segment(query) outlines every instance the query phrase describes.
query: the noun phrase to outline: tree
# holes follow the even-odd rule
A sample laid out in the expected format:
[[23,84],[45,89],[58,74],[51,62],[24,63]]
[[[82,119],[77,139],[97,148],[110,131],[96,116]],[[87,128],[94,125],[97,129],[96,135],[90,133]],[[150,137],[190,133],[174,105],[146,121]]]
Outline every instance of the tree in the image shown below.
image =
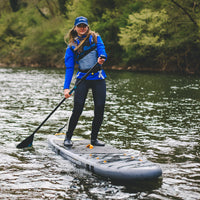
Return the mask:
[[[161,0],[155,0],[144,6],[149,9],[144,9],[140,12],[130,14],[125,27],[120,27],[120,43],[125,50],[124,57],[127,65],[135,64],[153,66],[161,66],[161,70],[167,70],[170,68],[176,71],[186,72],[199,71],[199,56],[195,56],[200,49],[199,31],[200,19],[200,14],[197,10],[198,4],[194,1],[187,0],[183,1],[167,0],[159,1]],[[148,16],[152,16],[149,19]],[[158,18],[155,16],[158,15]]]
[[166,25],[168,22],[168,15],[167,15],[165,10],[164,9],[160,11],[153,11],[149,9],[143,9],[141,12],[137,13],[133,13],[129,15],[128,23],[126,27],[124,27],[120,28],[120,32],[119,35],[120,39],[119,42],[125,51],[125,58],[124,60],[129,64],[130,64],[136,60],[140,60],[145,58],[155,52],[155,49],[159,49],[165,45],[165,39],[164,37],[167,33]]

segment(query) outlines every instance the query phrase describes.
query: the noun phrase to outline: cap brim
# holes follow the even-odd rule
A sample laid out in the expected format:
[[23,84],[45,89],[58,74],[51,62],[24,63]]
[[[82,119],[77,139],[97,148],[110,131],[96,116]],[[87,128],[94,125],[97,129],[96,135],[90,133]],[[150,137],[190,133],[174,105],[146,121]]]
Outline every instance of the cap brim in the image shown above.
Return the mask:
[[80,22],[75,25],[76,26],[77,26],[81,24],[84,24],[88,26],[88,24],[84,22]]

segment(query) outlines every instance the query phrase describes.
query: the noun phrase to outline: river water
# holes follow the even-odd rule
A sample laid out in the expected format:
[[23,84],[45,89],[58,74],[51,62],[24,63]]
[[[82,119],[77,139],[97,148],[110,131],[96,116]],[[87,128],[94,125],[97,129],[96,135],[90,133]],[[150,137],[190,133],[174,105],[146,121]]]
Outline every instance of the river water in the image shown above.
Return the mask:
[[[72,109],[73,102],[72,98],[68,99],[61,106],[41,128],[35,135],[33,147],[25,149],[17,149],[16,145],[31,134],[63,98],[62,90],[64,78],[64,69],[5,68],[0,68],[0,143],[1,147],[0,154],[0,199],[22,199],[26,200],[47,199],[78,199],[82,200],[123,199],[159,199],[163,200],[174,199],[195,200],[200,199],[200,84],[200,77],[174,75],[108,71],[107,86],[107,101],[104,121],[99,135],[99,139],[118,148],[134,150],[151,161],[160,165],[163,171],[162,179],[155,182],[138,185],[122,185],[105,180],[82,169],[78,169],[68,161],[53,152],[48,145],[47,138],[57,132],[66,122]],[[74,135],[90,138],[91,123],[93,112],[92,94],[89,93],[85,108]]]

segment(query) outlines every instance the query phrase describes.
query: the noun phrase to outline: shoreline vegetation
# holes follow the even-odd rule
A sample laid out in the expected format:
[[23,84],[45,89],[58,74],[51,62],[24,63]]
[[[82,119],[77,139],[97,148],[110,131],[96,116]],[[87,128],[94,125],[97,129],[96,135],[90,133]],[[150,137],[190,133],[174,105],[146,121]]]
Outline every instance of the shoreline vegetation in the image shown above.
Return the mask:
[[[104,69],[107,70],[124,71],[141,72],[147,72],[154,73],[152,72],[159,73],[173,73],[189,75],[200,75],[200,73],[196,73],[193,71],[188,69],[188,70],[183,71],[179,71],[176,67],[172,67],[167,69],[159,68],[148,67],[130,66],[120,66],[115,65],[109,66],[105,64],[104,65]],[[65,68],[64,62],[63,64],[62,64],[54,65],[56,64],[47,65],[49,66],[42,64],[44,65],[38,64],[31,64],[31,63],[27,65],[21,64],[8,64],[0,63],[0,69],[1,67],[4,68],[8,67],[13,68],[22,67],[39,68]]]
[[105,69],[152,72],[164,72],[200,75],[200,2],[193,0],[156,0],[152,1],[146,0],[108,0],[75,0],[11,0],[0,2],[0,67],[21,67],[25,66],[32,67],[51,67],[64,68],[64,57],[66,46],[64,38],[72,26],[76,17],[81,15],[87,17],[91,28],[100,34],[105,44],[108,58],[104,66]]

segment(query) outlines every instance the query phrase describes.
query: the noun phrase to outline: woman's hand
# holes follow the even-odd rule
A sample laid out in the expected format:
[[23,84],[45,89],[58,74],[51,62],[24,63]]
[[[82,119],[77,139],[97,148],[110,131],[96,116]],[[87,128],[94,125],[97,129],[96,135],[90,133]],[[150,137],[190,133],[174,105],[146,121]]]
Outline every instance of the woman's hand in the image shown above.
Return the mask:
[[70,97],[72,95],[69,94],[70,90],[68,89],[64,89],[64,95],[66,99]]
[[105,62],[105,58],[99,57],[98,58],[98,63],[101,65]]

